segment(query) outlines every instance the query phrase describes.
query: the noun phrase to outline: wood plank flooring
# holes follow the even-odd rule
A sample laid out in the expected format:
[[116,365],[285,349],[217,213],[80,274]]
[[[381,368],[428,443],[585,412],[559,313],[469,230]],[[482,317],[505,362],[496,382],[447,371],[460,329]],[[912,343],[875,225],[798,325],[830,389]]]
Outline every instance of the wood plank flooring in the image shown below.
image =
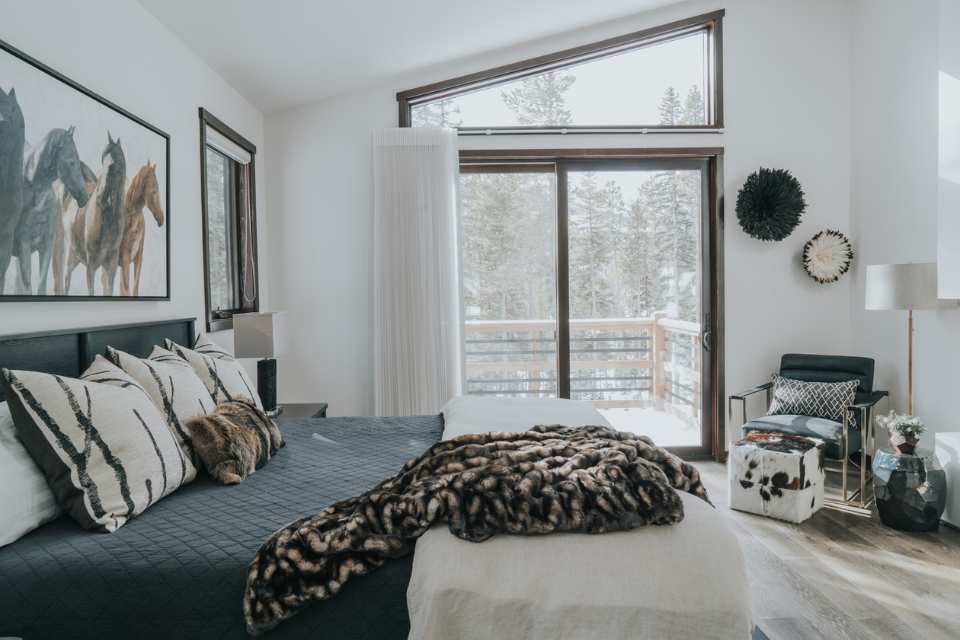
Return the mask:
[[732,525],[744,551],[751,588],[755,623],[769,640],[846,639],[892,640],[901,639],[960,639],[960,532],[942,525],[938,533],[904,533],[883,526],[876,514],[870,519],[824,509],[799,526],[728,509],[727,467],[716,462],[696,463],[714,503]]

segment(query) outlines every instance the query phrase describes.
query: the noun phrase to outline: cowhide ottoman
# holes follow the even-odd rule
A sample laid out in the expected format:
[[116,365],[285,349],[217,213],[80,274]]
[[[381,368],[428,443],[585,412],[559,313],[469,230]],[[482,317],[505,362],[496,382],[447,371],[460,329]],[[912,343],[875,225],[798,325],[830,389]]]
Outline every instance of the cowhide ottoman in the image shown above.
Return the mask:
[[815,438],[769,432],[751,432],[734,445],[729,458],[728,471],[730,484],[729,503],[730,508],[800,524],[822,507],[824,496],[824,472],[823,461],[825,442]]

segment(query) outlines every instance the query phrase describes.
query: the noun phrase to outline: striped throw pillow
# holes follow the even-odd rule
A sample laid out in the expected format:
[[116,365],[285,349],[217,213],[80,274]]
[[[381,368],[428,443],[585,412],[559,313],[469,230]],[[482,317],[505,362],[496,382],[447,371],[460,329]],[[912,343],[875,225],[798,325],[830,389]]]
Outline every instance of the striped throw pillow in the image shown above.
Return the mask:
[[170,428],[176,436],[189,463],[187,482],[192,481],[196,474],[197,459],[184,426],[189,419],[208,414],[215,409],[216,404],[203,383],[197,376],[190,364],[175,354],[163,348],[155,347],[148,358],[142,359],[108,346],[107,355],[109,359],[137,382],[142,387],[165,418]]
[[168,339],[165,344],[168,349],[191,364],[195,372],[204,383],[218,405],[230,401],[247,401],[253,403],[260,411],[264,409],[253,382],[241,363],[205,335],[200,335],[191,350]]
[[42,471],[58,502],[74,520],[87,529],[112,532],[187,481],[187,462],[163,416],[140,385],[102,357],[98,357],[80,380],[41,372],[2,370],[2,377],[19,438]]

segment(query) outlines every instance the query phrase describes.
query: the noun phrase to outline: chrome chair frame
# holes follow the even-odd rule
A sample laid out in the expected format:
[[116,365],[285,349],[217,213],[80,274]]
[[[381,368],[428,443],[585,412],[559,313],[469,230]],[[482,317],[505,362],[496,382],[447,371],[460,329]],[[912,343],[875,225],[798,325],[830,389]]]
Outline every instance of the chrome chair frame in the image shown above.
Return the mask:
[[[839,469],[825,466],[826,471],[842,474],[841,485],[842,499],[824,497],[824,507],[861,516],[870,517],[874,500],[872,493],[868,500],[866,496],[868,483],[872,482],[873,476],[872,471],[868,474],[868,451],[872,452],[876,450],[876,436],[873,418],[873,409],[884,397],[888,397],[888,391],[873,391],[868,394],[867,399],[850,405],[844,414],[842,426],[841,443],[843,453]],[[728,397],[728,420],[732,422],[734,400],[740,401],[743,420],[741,427],[748,422],[747,409],[747,398],[764,390],[768,408],[772,399],[773,382],[768,382]],[[849,417],[851,410],[858,413],[861,434],[859,450],[851,452],[849,446],[849,434],[850,424]],[[851,453],[859,453],[859,486],[851,495],[848,485],[848,478]]]

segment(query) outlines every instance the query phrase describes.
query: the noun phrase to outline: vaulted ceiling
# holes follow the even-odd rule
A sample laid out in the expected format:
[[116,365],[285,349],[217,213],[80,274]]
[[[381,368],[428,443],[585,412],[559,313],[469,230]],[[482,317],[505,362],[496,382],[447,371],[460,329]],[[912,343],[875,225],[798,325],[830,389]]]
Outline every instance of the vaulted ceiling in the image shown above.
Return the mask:
[[394,75],[579,28],[671,3],[676,0],[503,0],[151,0],[140,0],[141,4],[247,98],[267,112],[318,100],[371,84]]

